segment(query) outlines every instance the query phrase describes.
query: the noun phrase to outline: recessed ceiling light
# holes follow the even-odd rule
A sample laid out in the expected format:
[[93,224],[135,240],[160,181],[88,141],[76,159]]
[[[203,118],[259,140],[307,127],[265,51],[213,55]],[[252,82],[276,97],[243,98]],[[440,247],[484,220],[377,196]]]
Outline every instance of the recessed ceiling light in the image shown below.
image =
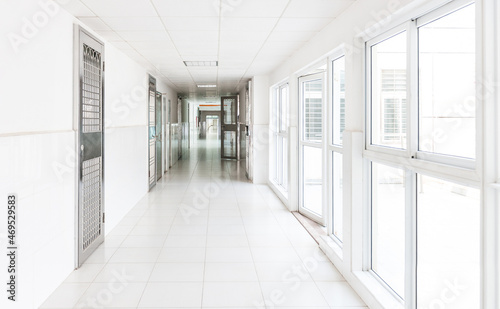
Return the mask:
[[197,85],[197,87],[202,88],[214,88],[218,86],[214,84],[200,84],[202,85]]
[[218,66],[218,61],[183,61],[186,67],[187,66],[199,66],[210,67],[214,67]]

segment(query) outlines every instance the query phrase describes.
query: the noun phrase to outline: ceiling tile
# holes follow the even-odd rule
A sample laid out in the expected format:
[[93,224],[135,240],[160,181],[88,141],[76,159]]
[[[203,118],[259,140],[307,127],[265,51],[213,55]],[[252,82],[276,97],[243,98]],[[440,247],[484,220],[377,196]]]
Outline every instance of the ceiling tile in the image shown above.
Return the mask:
[[129,50],[134,49],[129,43],[125,42],[112,42],[111,44],[120,50]]
[[165,30],[159,17],[103,17],[102,20],[115,31],[160,31]]
[[330,18],[335,18],[354,2],[354,0],[309,0],[305,1],[301,0],[291,0],[289,5],[284,14],[283,17],[312,17],[317,18],[321,17]]
[[261,31],[266,32],[270,32],[276,24],[279,18],[242,18],[226,17],[221,19],[221,31],[227,31],[250,32]]
[[217,43],[218,39],[218,32],[216,31],[169,31],[170,36],[174,42],[175,43],[181,41],[191,41]]
[[259,55],[275,55],[288,56],[290,55],[304,45],[304,43],[302,42],[266,42],[264,46],[262,48],[259,53]]
[[219,55],[222,57],[238,57],[242,55],[255,55],[259,50],[264,43],[248,41],[250,42],[232,42],[226,41],[220,43],[220,48]]
[[162,17],[163,22],[165,26],[168,31],[219,31],[219,17]]
[[313,38],[318,32],[312,31],[273,31],[269,37],[267,42],[306,42]]
[[165,41],[169,39],[168,34],[164,31],[118,31],[118,33],[125,41],[132,42],[137,41],[135,42],[154,41]]
[[80,17],[79,20],[92,29],[96,31],[110,31],[112,30],[109,26],[105,24],[101,18],[97,17]]
[[123,38],[114,31],[95,31],[105,39],[110,42],[122,42],[124,41]]
[[158,16],[153,6],[149,0],[83,0],[82,2],[88,6],[94,13],[101,17],[137,17]]
[[270,34],[272,32],[268,31],[254,31],[250,32],[250,31],[243,32],[239,31],[234,31],[231,30],[227,31],[221,31],[220,36],[220,40],[223,41],[257,41],[264,42]]
[[253,0],[249,1],[221,1],[220,10],[222,17],[279,17],[283,14],[289,0]]
[[166,40],[158,41],[138,41],[130,42],[130,45],[134,47],[135,49],[139,50],[143,50],[158,49],[170,51],[171,50],[175,50],[175,46],[173,44],[171,40],[167,39]]
[[74,16],[79,17],[83,17],[96,16],[91,10],[80,1],[76,0],[75,0],[60,4],[61,6],[62,7],[67,11]]
[[153,5],[157,8],[160,17],[161,16],[191,17],[196,16],[198,17],[203,16],[213,16],[218,17],[219,15],[218,1],[204,0],[152,0]]
[[310,31],[317,32],[322,29],[333,20],[329,18],[281,18],[278,23],[274,30],[275,31]]

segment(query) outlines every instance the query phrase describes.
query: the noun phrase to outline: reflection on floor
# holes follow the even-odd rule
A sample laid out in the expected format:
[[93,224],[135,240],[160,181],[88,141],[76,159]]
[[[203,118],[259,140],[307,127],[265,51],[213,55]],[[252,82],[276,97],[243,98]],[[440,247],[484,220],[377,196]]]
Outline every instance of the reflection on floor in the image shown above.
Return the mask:
[[73,272],[40,308],[270,308],[343,308],[355,309],[366,308],[363,302],[319,249],[311,237],[267,186],[250,184],[245,177],[244,164],[220,159],[220,141],[208,139],[197,143],[128,214],[106,237],[106,241],[79,270]]

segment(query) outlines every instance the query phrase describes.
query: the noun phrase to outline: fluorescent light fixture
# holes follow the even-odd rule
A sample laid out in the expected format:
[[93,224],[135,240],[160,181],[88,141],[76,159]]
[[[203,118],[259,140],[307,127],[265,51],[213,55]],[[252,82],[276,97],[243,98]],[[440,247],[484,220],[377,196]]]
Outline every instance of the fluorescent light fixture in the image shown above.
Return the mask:
[[197,87],[202,88],[214,88],[218,86],[214,84],[200,84],[202,85],[197,85]]
[[206,67],[217,67],[218,65],[218,61],[183,61],[186,67],[187,66],[191,66]]

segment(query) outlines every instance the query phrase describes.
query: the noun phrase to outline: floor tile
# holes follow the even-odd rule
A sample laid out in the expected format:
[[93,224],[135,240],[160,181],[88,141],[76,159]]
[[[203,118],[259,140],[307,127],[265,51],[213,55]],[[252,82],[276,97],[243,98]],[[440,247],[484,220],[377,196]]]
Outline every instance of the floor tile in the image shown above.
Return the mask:
[[345,307],[354,306],[364,306],[365,304],[357,294],[347,282],[316,282],[319,288],[331,307],[338,307],[347,306]]
[[191,263],[204,262],[205,260],[205,253],[206,249],[201,247],[200,248],[172,247],[164,247],[161,252],[158,258],[158,262],[165,263],[169,262],[172,263],[178,263],[187,262]]
[[251,307],[262,302],[263,300],[259,282],[205,282],[203,290],[203,307],[228,307],[232,308],[241,307]]
[[109,263],[152,263],[156,262],[162,248],[119,248],[113,256],[109,261]]
[[258,279],[254,264],[252,263],[205,263],[205,282],[215,281],[220,282],[224,281],[227,282],[237,282],[254,281],[258,281]]
[[139,304],[139,307],[149,307],[153,308],[164,307],[201,307],[203,288],[203,283],[199,282],[149,282],[147,285],[143,295]]
[[86,309],[103,307],[110,308],[117,308],[132,307],[133,308],[137,306],[147,283],[137,283],[127,282],[125,278],[120,278],[124,281],[115,281],[108,283],[92,283],[83,296],[81,297],[76,306],[78,308],[84,308]]
[[262,292],[265,299],[272,299],[272,295],[279,291],[280,295],[279,300],[274,302],[274,305],[279,306],[290,306],[305,307],[324,306],[328,306],[328,303],[314,282],[298,281],[292,284],[281,282],[261,282]]
[[108,263],[101,271],[97,276],[94,281],[95,282],[105,283],[106,282],[113,282],[122,278],[126,278],[131,282],[147,282],[149,279],[152,271],[155,264],[153,263]]
[[42,309],[47,308],[62,308],[66,309],[75,306],[78,300],[85,292],[90,285],[90,283],[63,283],[56,289],[42,305],[40,308]]
[[239,247],[233,248],[206,248],[206,262],[211,263],[219,263],[226,262],[231,263],[249,262],[253,262],[252,256],[251,252],[249,248]]
[[204,273],[205,263],[157,263],[153,269],[152,274],[150,278],[150,282],[202,282],[204,278]]

